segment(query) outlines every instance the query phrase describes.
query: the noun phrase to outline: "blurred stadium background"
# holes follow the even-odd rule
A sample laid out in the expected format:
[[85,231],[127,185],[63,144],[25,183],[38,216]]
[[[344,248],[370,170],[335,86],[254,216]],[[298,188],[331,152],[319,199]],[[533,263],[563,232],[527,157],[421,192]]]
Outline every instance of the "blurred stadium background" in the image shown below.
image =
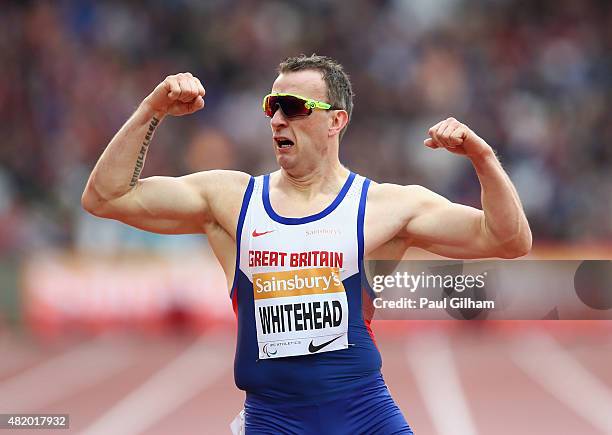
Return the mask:
[[[493,144],[519,192],[535,234],[532,258],[612,259],[612,8],[609,1],[429,0],[279,1],[57,1],[5,1],[0,7],[0,303],[0,412],[61,412],[71,414],[72,432],[109,434],[228,433],[228,424],[242,406],[243,395],[233,386],[232,369],[235,326],[223,276],[203,236],[158,236],[90,216],[80,208],[80,196],[89,173],[109,139],[152,88],[168,74],[189,70],[205,83],[207,108],[193,116],[165,121],[156,136],[142,175],[177,175],[214,168],[231,168],[258,174],[275,169],[268,122],[261,112],[261,98],[269,91],[278,62],[288,55],[318,53],[337,58],[351,75],[356,95],[354,117],[341,146],[341,158],[349,168],[375,180],[423,185],[458,202],[479,205],[479,186],[469,163],[458,157],[422,147],[428,126],[452,114]],[[374,327],[383,355],[383,372],[393,393],[417,434],[612,433],[612,341],[608,322],[379,322]]]

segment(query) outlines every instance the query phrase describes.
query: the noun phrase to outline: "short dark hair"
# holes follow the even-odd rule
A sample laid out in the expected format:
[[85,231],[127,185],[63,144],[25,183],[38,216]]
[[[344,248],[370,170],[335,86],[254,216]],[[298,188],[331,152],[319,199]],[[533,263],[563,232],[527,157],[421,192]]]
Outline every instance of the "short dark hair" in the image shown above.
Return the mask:
[[[278,71],[280,73],[295,72],[305,70],[315,70],[321,72],[327,89],[327,93],[328,103],[335,107],[341,108],[347,111],[350,123],[353,106],[353,95],[352,86],[349,77],[340,63],[329,57],[313,54],[310,56],[302,55],[285,59],[279,64]],[[341,139],[346,131],[348,124],[340,132],[339,138]]]

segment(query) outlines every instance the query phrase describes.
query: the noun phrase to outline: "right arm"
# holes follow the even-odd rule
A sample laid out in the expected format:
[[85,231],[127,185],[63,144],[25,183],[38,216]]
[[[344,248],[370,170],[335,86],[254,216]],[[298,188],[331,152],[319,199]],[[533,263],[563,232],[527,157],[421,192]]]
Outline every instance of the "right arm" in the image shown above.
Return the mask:
[[205,232],[206,224],[218,222],[231,234],[232,223],[228,216],[220,216],[223,212],[222,190],[233,196],[233,189],[238,196],[244,189],[250,177],[246,174],[234,171],[207,171],[180,177],[151,177],[140,180],[140,176],[152,138],[156,129],[168,114],[178,116],[192,113],[204,107],[204,89],[199,80],[188,73],[167,76],[141,104],[110,142],[92,171],[82,197],[82,207],[97,216],[119,220],[125,223],[148,231],[169,234],[200,233]]

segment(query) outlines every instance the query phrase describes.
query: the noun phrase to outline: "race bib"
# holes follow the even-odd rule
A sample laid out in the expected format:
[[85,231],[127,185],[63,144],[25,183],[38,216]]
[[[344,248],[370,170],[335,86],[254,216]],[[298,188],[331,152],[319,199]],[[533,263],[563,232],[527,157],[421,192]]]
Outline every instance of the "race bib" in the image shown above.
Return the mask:
[[348,305],[345,291],[338,268],[320,267],[287,271],[253,274],[253,285],[257,336],[260,359],[266,359],[311,354],[348,348]]

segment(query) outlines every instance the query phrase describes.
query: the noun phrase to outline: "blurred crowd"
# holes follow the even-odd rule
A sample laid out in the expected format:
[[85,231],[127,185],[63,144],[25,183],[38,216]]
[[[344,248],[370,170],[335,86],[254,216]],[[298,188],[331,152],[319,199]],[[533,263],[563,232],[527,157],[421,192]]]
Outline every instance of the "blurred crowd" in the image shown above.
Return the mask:
[[493,145],[518,189],[537,241],[590,242],[612,241],[612,8],[608,1],[430,0],[365,1],[298,0],[294,2],[241,0],[124,1],[4,1],[0,15],[0,231],[0,253],[25,252],[53,246],[78,249],[154,248],[201,243],[202,237],[165,238],[153,236],[87,215],[80,207],[80,196],[90,171],[110,138],[152,88],[168,74],[188,70],[199,77],[206,88],[206,109],[190,117],[167,119],[157,131],[142,175],[177,175],[214,168],[232,168],[258,174],[275,170],[269,124],[261,110],[261,98],[270,90],[278,63],[289,55],[317,53],[337,58],[351,76],[356,95],[353,119],[341,146],[341,159],[349,168],[378,181],[423,185],[457,202],[479,206],[481,189],[467,159],[422,146],[429,126],[451,115],[464,122]]

